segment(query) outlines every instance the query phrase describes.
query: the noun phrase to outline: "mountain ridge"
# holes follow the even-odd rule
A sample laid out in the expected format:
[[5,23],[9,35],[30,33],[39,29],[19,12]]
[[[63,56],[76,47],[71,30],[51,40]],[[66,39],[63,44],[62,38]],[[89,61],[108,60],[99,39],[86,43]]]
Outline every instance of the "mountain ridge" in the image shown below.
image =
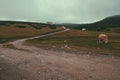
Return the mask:
[[33,26],[31,27],[40,28],[46,26],[48,26],[52,28],[64,26],[68,28],[75,29],[80,29],[81,31],[82,28],[86,28],[88,30],[95,30],[100,31],[104,30],[108,28],[118,28],[119,27],[120,29],[120,15],[112,15],[114,16],[110,16],[103,19],[99,21],[93,23],[85,24],[79,24],[69,23],[65,24],[67,23],[56,24],[52,23],[53,24],[44,23],[34,22],[20,21],[0,21],[0,25],[6,25],[19,23],[17,24],[27,24]]

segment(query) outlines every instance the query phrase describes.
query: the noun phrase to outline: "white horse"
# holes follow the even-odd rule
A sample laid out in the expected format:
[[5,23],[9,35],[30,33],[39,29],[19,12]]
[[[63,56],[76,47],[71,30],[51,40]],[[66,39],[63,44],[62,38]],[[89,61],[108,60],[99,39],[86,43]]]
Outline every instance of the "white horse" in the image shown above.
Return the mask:
[[98,38],[98,42],[97,40],[98,44],[103,43],[107,44],[108,42],[108,36],[105,34],[99,34],[97,38]]

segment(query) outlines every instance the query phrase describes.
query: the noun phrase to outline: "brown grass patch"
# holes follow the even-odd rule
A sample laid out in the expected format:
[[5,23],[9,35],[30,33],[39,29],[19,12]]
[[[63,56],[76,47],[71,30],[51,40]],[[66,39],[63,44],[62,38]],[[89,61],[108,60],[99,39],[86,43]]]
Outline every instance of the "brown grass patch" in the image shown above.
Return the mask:
[[[45,46],[46,44],[47,48],[49,46],[53,47],[51,46],[56,46],[56,50],[58,48],[60,48],[67,44],[70,48],[77,49],[79,52],[79,50],[94,51],[95,53],[95,50],[98,54],[100,52],[101,54],[101,52],[105,54],[109,54],[120,55],[120,34],[118,33],[108,32],[104,32],[88,31],[75,30],[71,30],[69,31],[57,34],[50,36],[45,37],[31,40],[27,41],[27,43],[28,43],[39,46],[40,44],[40,46],[44,45]],[[109,35],[109,43],[107,44],[102,44],[98,45],[97,42],[97,35],[100,33],[105,33]],[[64,44],[64,40],[67,40],[66,44],[65,42]]]
[[47,32],[54,30],[47,27],[40,29],[36,29],[32,27],[20,28],[19,28],[12,26],[8,26],[6,27],[0,27],[0,38],[4,38],[13,37],[19,37],[23,36],[21,37],[25,36],[23,37],[30,36],[35,36],[40,35]]

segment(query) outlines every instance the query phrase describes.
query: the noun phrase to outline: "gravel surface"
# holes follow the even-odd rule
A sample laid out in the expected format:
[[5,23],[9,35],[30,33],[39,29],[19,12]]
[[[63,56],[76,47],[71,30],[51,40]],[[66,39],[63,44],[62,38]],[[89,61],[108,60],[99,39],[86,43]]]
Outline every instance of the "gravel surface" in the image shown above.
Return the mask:
[[[0,80],[120,80],[120,58],[115,56],[96,56],[85,54],[79,54],[69,53],[62,51],[56,51],[46,50],[32,46],[22,45],[24,41],[28,39],[27,37],[27,39],[23,39],[12,42],[10,43],[12,44],[17,48],[22,49],[20,50],[15,49],[11,49],[0,47]],[[33,39],[32,37],[31,39]],[[23,49],[25,50],[21,50]]]

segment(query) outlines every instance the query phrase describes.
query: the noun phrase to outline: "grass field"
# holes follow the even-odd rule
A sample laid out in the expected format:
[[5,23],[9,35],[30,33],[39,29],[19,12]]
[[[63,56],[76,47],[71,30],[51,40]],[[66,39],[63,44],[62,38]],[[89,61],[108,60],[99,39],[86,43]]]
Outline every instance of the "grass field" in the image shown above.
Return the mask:
[[[30,40],[27,41],[27,44],[31,44],[37,46],[42,46],[46,47],[45,46],[53,48],[51,47],[53,46],[59,49],[60,48],[66,46],[64,45],[68,45],[68,47],[79,50],[86,50],[98,52],[103,52],[105,54],[109,54],[120,55],[120,33],[107,32],[103,32],[87,31],[75,30],[71,30],[63,33],[60,33],[55,35],[42,38],[41,38]],[[109,37],[109,43],[107,44],[97,44],[97,35],[100,33],[106,33]],[[64,40],[67,40],[67,42],[64,42]]]
[[33,36],[37,36],[51,31],[55,31],[56,30],[60,28],[55,29],[51,29],[47,27],[40,29],[36,29],[31,26],[29,26],[25,25],[28,27],[24,28],[18,28],[14,26],[16,25],[8,25],[10,26],[1,25],[0,28],[0,43],[2,43],[6,42],[10,40],[16,40],[17,39],[29,37]]

